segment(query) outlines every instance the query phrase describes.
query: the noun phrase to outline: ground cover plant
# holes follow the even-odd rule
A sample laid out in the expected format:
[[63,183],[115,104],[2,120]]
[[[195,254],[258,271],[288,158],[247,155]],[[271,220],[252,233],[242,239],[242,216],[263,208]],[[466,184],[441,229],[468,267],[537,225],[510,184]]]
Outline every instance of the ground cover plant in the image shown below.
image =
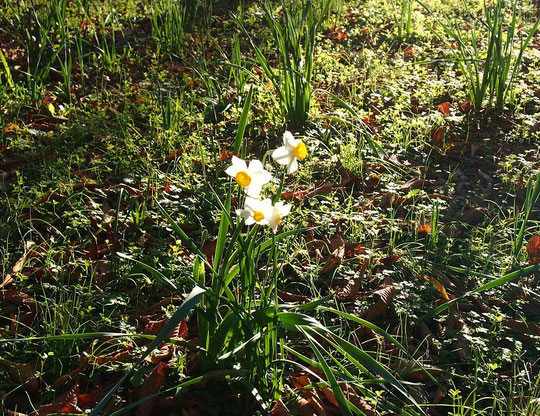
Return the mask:
[[540,11],[535,2],[491,0],[270,0],[266,1],[132,0],[25,0],[0,2],[0,412],[7,415],[83,414],[274,415],[535,415],[540,413],[540,296],[537,289],[540,276]]

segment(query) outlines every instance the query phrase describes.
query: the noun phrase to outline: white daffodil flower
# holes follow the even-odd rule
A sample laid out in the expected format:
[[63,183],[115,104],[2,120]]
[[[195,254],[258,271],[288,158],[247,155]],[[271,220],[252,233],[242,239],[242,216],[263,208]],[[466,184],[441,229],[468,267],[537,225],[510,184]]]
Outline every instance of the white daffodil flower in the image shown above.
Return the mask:
[[244,209],[239,209],[235,211],[237,215],[244,219],[246,225],[251,225],[255,223],[262,225],[268,225],[270,221],[273,214],[273,210],[272,201],[267,198],[262,200],[246,197]]
[[292,206],[289,204],[285,204],[279,200],[272,208],[272,211],[269,220],[268,224],[272,229],[275,233],[279,224],[280,224],[282,218],[289,214]]
[[267,183],[271,180],[271,174],[265,169],[260,161],[255,159],[249,162],[249,168],[245,161],[233,155],[232,160],[232,165],[227,168],[225,172],[229,175],[234,178],[237,183],[243,188],[248,196],[254,198],[258,198],[263,185]]
[[290,174],[296,171],[298,167],[297,160],[304,160],[307,156],[307,147],[302,141],[295,139],[291,132],[286,131],[283,136],[283,143],[284,145],[274,150],[272,157],[278,164],[287,165],[287,172]]

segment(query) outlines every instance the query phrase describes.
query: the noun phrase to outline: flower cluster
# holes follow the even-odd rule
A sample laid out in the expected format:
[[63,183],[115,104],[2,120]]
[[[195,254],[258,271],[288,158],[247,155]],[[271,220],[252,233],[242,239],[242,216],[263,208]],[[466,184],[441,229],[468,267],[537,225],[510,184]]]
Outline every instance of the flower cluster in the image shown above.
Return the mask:
[[[250,161],[249,165],[243,160],[233,155],[232,160],[232,165],[227,168],[225,172],[230,176],[234,178],[237,184],[243,188],[247,195],[243,209],[237,209],[236,214],[244,219],[246,225],[258,224],[270,226],[275,233],[282,218],[289,214],[292,206],[279,201],[273,205],[271,199],[267,198],[260,200],[259,197],[262,187],[270,181],[272,177],[270,173],[265,169],[260,161],[256,159]],[[288,174],[294,173],[298,168],[298,160],[304,160],[307,156],[307,147],[302,141],[295,139],[291,132],[286,131],[283,136],[283,145],[272,152],[272,156],[276,163],[287,166],[287,170]]]

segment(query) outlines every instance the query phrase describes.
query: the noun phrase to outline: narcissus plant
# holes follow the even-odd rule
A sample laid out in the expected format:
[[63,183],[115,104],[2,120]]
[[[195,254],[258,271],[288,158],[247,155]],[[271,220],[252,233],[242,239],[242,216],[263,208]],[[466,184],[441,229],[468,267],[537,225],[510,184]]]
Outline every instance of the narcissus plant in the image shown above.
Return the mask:
[[307,147],[305,143],[300,140],[294,138],[291,132],[286,131],[283,136],[283,146],[280,147],[274,150],[272,154],[273,159],[279,164],[286,165],[288,174],[294,173],[298,168],[298,160],[304,160],[307,156]]
[[263,185],[267,184],[271,179],[271,174],[265,169],[260,161],[256,159],[250,161],[249,168],[245,161],[233,155],[232,160],[232,165],[227,168],[225,172],[230,176],[234,178],[237,183],[243,188],[248,196],[252,198],[258,198]]

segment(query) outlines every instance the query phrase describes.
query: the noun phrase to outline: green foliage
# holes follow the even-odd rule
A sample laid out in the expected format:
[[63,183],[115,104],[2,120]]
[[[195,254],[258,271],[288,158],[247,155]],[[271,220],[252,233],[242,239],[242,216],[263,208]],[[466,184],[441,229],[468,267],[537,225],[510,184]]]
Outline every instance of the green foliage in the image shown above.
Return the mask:
[[[256,60],[278,93],[283,116],[289,122],[292,129],[303,129],[309,117],[312,95],[312,88],[311,84],[313,75],[314,55],[317,34],[322,24],[327,17],[333,0],[324,0],[318,10],[312,1],[307,1],[297,5],[292,2],[289,4],[282,0],[281,7],[276,10],[268,2],[264,2],[264,13],[267,23],[270,28],[279,60],[279,67],[277,71],[272,66],[269,58],[265,55],[260,47],[255,45],[250,36],[250,40],[256,54]],[[279,10],[282,14],[282,19],[275,15]],[[244,32],[248,35],[243,27]]]
[[[476,18],[465,3],[467,12],[471,19],[470,29],[466,30],[449,18],[438,22],[444,33],[452,39],[451,50],[467,81],[469,96],[473,106],[477,110],[484,108],[486,99],[488,108],[495,104],[497,108],[502,109],[508,104],[512,104],[514,100],[514,85],[519,74],[524,52],[532,39],[540,24],[539,17],[524,37],[521,33],[516,1],[512,1],[509,9],[504,0],[496,0],[491,7],[486,0],[483,6],[483,18]],[[480,47],[480,40],[484,35],[488,38],[486,48]],[[443,40],[440,32],[436,29],[432,29],[434,33]],[[418,1],[426,10],[430,10],[426,4]],[[518,44],[518,54],[514,54],[515,44]]]

